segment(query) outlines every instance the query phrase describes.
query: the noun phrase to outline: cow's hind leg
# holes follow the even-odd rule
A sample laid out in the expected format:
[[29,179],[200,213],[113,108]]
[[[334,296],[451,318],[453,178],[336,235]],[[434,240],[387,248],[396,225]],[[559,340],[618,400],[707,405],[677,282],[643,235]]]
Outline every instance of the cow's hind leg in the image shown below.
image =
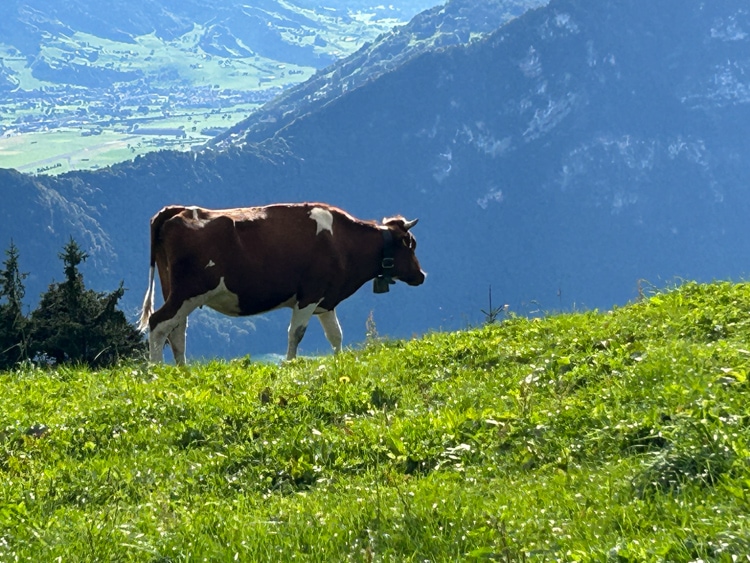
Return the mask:
[[317,303],[312,303],[300,309],[298,304],[294,304],[291,320],[288,331],[288,338],[287,361],[296,358],[298,346],[302,339],[306,331],[309,321],[318,305]]
[[317,315],[327,339],[333,348],[335,353],[340,352],[342,347],[342,331],[334,308],[333,310],[324,312]]
[[166,343],[167,337],[171,331],[174,325],[170,326],[169,321],[165,321],[158,324],[152,324],[149,333],[149,349],[150,361],[154,363],[163,363],[163,349]]
[[168,336],[167,339],[171,347],[176,364],[183,365],[187,362],[185,357],[186,345],[187,315],[171,332]]
[[163,348],[169,338],[176,364],[185,364],[185,335],[187,324],[187,316],[201,303],[197,303],[192,299],[182,301],[180,305],[176,307],[174,299],[168,299],[163,306],[152,314],[149,320],[150,331],[149,336],[149,342],[150,360],[155,363],[163,362]]

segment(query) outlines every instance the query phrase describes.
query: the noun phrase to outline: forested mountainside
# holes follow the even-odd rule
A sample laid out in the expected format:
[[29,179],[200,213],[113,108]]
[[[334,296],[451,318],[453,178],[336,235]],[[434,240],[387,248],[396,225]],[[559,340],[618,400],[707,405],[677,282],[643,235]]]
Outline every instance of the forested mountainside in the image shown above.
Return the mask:
[[[518,314],[572,307],[607,307],[633,299],[645,282],[663,286],[678,278],[707,279],[745,276],[749,247],[745,220],[750,210],[748,140],[743,127],[750,117],[750,16],[743,1],[668,0],[650,4],[601,0],[556,0],[526,13],[471,44],[430,50],[300,116],[257,143],[239,136],[220,149],[194,153],[159,152],[99,172],[70,174],[53,179],[1,172],[5,202],[0,240],[16,239],[23,267],[46,281],[54,270],[53,256],[71,233],[91,252],[90,277],[110,287],[123,278],[134,308],[146,288],[148,261],[148,218],[163,205],[174,202],[212,206],[255,205],[274,201],[325,200],[368,219],[399,212],[422,220],[415,230],[420,260],[430,275],[422,288],[398,287],[385,296],[374,296],[365,288],[340,309],[347,344],[361,337],[370,309],[381,333],[401,335],[480,322],[490,284],[496,304],[506,303]],[[194,353],[232,353],[282,351],[286,316],[274,314],[259,320],[267,329],[255,334],[249,324],[202,332],[194,324],[188,331],[188,349]],[[317,329],[310,329],[304,343],[309,351],[321,343]]]

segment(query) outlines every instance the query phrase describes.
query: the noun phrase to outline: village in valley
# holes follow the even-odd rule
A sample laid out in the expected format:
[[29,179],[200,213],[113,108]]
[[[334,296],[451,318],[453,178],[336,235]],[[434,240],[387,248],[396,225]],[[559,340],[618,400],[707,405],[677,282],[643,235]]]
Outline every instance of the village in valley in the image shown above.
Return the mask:
[[[31,173],[59,173],[75,169],[96,168],[100,164],[92,164],[92,157],[107,163],[106,153],[112,153],[112,161],[125,160],[138,154],[161,149],[188,150],[219,134],[278,94],[286,84],[278,84],[277,77],[293,82],[309,74],[297,69],[287,70],[280,64],[277,76],[247,77],[248,89],[227,88],[217,84],[192,86],[159,84],[151,84],[148,76],[129,82],[114,83],[109,87],[88,87],[68,84],[46,85],[34,90],[8,89],[0,92],[0,168],[12,168]],[[33,154],[43,135],[47,146],[59,144],[66,150],[55,154],[39,153],[38,158],[26,156]]]
[[37,55],[23,54],[14,46],[0,43],[0,168],[12,168],[31,174],[58,174],[75,170],[101,168],[157,149],[194,150],[247,116],[286,88],[306,80],[321,67],[356,50],[360,45],[393,25],[396,21],[369,22],[356,20],[345,34],[342,29],[326,32],[326,40],[302,28],[285,38],[293,45],[287,50],[305,54],[298,60],[285,60],[279,56],[260,54],[249,49],[237,50],[218,41],[204,26],[195,25],[191,32],[169,41],[152,34],[135,37],[128,43],[104,39],[82,32],[45,38]]

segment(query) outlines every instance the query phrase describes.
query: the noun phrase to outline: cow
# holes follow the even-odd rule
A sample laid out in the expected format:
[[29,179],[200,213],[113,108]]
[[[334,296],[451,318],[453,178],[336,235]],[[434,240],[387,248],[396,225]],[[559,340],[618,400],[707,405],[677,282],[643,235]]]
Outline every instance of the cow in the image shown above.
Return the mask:
[[[426,277],[415,254],[416,242],[410,230],[418,221],[399,216],[383,219],[381,223],[361,220],[336,207],[321,203],[291,203],[254,207],[214,210],[199,207],[166,206],[151,219],[150,275],[139,324],[141,331],[149,330],[149,352],[151,362],[163,362],[163,347],[169,342],[177,365],[184,365],[187,317],[193,310],[204,305],[229,316],[248,316],[286,307],[293,309],[288,332],[287,360],[294,359],[312,315],[316,315],[334,352],[340,352],[342,345],[342,331],[336,315],[336,306],[370,280],[374,280],[374,292],[381,293],[398,280],[414,287],[422,284]],[[165,303],[154,311],[155,269],[159,277]]]

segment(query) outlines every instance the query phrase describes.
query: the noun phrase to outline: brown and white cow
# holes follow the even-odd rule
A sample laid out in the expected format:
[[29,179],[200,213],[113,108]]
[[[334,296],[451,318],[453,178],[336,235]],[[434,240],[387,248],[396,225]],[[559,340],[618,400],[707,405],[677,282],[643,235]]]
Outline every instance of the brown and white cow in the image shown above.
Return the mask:
[[[150,278],[140,321],[141,330],[149,329],[150,359],[155,362],[163,361],[163,348],[168,340],[178,365],[185,363],[185,337],[189,312],[204,305],[230,316],[252,315],[283,307],[293,308],[288,333],[287,359],[293,359],[312,315],[317,315],[327,339],[336,352],[341,350],[342,333],[334,308],[369,280],[374,280],[375,292],[384,292],[395,279],[414,286],[424,283],[425,276],[415,255],[416,242],[409,230],[417,223],[398,216],[386,219],[379,223],[359,220],[339,208],[319,203],[299,203],[219,210],[211,210],[198,207],[168,206],[159,211],[151,220]],[[165,303],[157,311],[153,311],[155,267],[158,271]]]

